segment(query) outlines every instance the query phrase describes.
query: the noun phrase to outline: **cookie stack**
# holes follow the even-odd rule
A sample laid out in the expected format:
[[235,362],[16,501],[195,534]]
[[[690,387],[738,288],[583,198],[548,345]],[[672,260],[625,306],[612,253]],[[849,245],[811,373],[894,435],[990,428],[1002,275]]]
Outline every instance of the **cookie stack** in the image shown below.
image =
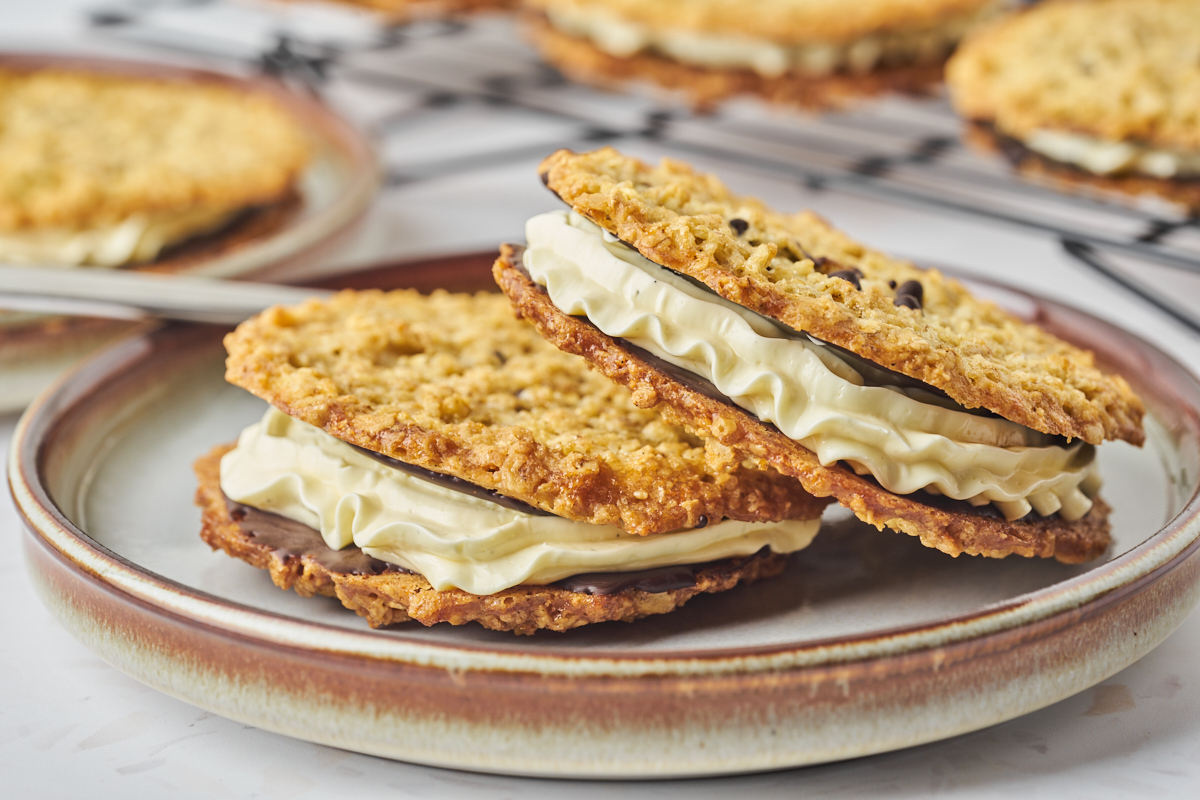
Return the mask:
[[762,461],[705,442],[637,404],[629,391],[590,370],[584,360],[557,350],[517,318],[499,294],[343,293],[330,300],[265,312],[228,335],[228,380],[271,402],[274,407],[233,446],[221,446],[197,464],[205,541],[269,571],[277,584],[304,594],[335,595],[376,627],[415,618],[424,624],[478,622],[489,628],[523,633],[666,613],[699,593],[720,591],[781,571],[788,553],[805,547],[817,532],[823,502]]
[[542,163],[542,179],[569,207],[528,221],[526,248],[505,247],[494,274],[516,309],[558,347],[586,358],[603,374],[629,388],[636,403],[661,410],[667,419],[728,448],[751,454],[797,480],[816,497],[832,497],[867,523],[907,533],[948,554],[1041,556],[1071,563],[1096,558],[1109,544],[1108,508],[1100,497],[1094,448],[1109,439],[1141,444],[1143,407],[1126,382],[1097,368],[1091,355],[977,298],[946,276],[870,251],[811,214],[785,215],[728,191],[718,180],[671,161],[654,168],[607,148],[583,155],[561,150]]

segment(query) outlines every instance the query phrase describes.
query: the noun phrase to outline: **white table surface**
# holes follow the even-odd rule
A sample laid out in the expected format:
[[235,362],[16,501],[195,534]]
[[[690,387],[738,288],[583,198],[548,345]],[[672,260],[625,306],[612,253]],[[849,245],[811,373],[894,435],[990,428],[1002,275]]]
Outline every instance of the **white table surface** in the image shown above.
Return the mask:
[[[685,798],[830,796],[997,798],[1200,797],[1200,615],[1191,615],[1176,633],[1142,660],[1088,691],[1038,712],[968,735],[903,751],[834,764],[763,775],[692,781],[644,782],[621,785],[495,777],[396,763],[294,740],[217,717],[143,686],[105,663],[62,630],[35,597],[18,554],[23,530],[10,501],[0,502],[0,545],[9,557],[0,561],[0,673],[5,677],[0,709],[0,795],[13,798],[323,797],[590,798],[621,791],[630,797]],[[812,207],[871,246],[995,277],[1070,303],[1138,332],[1192,367],[1200,370],[1200,338],[1183,326],[1070,260],[1053,238],[979,219],[947,215],[834,191],[812,191],[780,178],[707,162],[741,192],[757,194],[782,208]],[[437,180],[400,183],[381,194],[358,237],[328,261],[343,266],[396,257],[490,248],[503,239],[521,239],[522,220],[553,205],[533,173],[539,155],[534,154]],[[78,3],[65,0],[28,4],[0,3],[0,44],[7,48],[125,52],[129,47],[85,32]],[[1184,273],[1146,272],[1186,302],[1200,303],[1200,281]],[[502,111],[468,107],[454,124],[458,130],[513,121]],[[409,136],[431,148],[444,144],[435,130],[413,130],[388,141],[402,162]],[[339,98],[347,114],[370,117],[380,98]],[[649,158],[671,153],[671,147],[640,140],[626,148]],[[17,418],[0,416],[0,444],[6,448]]]

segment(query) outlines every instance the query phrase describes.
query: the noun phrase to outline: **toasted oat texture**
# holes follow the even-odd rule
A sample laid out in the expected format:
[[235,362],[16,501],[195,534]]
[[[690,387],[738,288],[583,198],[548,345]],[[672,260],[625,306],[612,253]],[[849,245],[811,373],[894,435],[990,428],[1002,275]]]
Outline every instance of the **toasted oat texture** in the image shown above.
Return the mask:
[[746,69],[718,69],[688,65],[654,54],[644,52],[621,58],[610,55],[584,39],[567,35],[555,29],[543,18],[531,18],[527,30],[543,58],[570,78],[578,82],[616,88],[628,83],[644,80],[683,94],[697,108],[706,109],[725,99],[740,95],[757,96],[769,102],[815,110],[837,108],[857,100],[888,93],[924,94],[939,85],[942,78],[942,62],[894,66],[860,75],[838,73],[822,76],[793,75],[766,77]]
[[1195,214],[1200,213],[1200,179],[1177,180],[1133,174],[1099,175],[1045,157],[1029,149],[1011,137],[1000,136],[990,124],[977,122],[969,124],[966,133],[966,140],[980,150],[1000,153],[1010,161],[1020,174],[1036,181],[1041,181],[1060,191],[1095,195],[1108,199],[1120,199],[1123,194],[1131,201],[1139,196],[1152,195],[1182,206]]
[[596,622],[627,621],[675,610],[697,594],[719,592],[780,573],[788,557],[772,553],[715,562],[696,569],[694,586],[662,592],[649,592],[634,588],[607,595],[594,595],[553,586],[518,586],[486,597],[457,590],[436,591],[422,575],[396,570],[351,546],[342,551],[330,551],[317,531],[281,518],[282,523],[300,531],[287,548],[264,543],[240,525],[237,512],[232,513],[219,484],[219,460],[232,446],[217,447],[194,464],[199,483],[195,501],[202,509],[201,535],[206,543],[269,573],[276,586],[309,597],[319,594],[336,598],[365,619],[373,629],[413,619],[427,626],[442,622],[459,625],[474,621],[490,629],[530,635],[540,628],[561,631]]
[[321,428],[340,439],[427,469],[456,476],[572,520],[617,525],[637,535],[694,527],[725,518],[752,521],[816,518],[825,503],[808,496],[795,482],[766,467],[738,463],[707,469],[703,442],[683,430],[665,424],[655,412],[637,408],[627,391],[589,370],[585,362],[549,346],[532,327],[514,318],[504,298],[496,294],[464,295],[372,292],[342,292],[329,301],[312,301],[290,309],[272,308],[227,335],[227,380],[272,403],[287,414]]
[[844,0],[758,0],[750,6],[743,0],[522,0],[525,6],[542,11],[552,6],[601,11],[619,20],[655,28],[669,28],[763,39],[787,44],[851,42],[870,35],[933,28],[951,19],[971,15],[997,4],[994,0],[859,0],[849,3]]
[[[582,154],[560,149],[539,167],[545,184],[573,208],[659,264],[699,280],[725,298],[941,390],[966,408],[982,407],[1038,431],[1098,443],[1111,437],[1141,444],[1143,406],[1124,379],[1098,370],[1091,355],[972,295],[958,282],[863,247],[810,212],[784,216],[752,198],[735,196],[713,176],[695,174],[688,166],[667,160],[655,169],[608,148]],[[897,306],[897,287],[916,280],[923,289],[922,309]],[[826,274],[852,268],[861,272],[861,290],[848,280]],[[739,220],[740,235],[729,222]]]
[[761,458],[781,472],[793,476],[816,497],[832,497],[866,523],[918,537],[923,544],[954,556],[962,553],[999,558],[1014,554],[1029,557],[1053,557],[1064,563],[1079,563],[1101,556],[1110,543],[1107,503],[1097,497],[1088,516],[1069,523],[1054,515],[1044,518],[1034,515],[1010,523],[987,507],[977,510],[967,503],[919,493],[908,497],[894,493],[840,465],[822,466],[814,453],[733,404],[699,379],[677,377],[679,371],[626,343],[606,335],[586,320],[565,314],[554,306],[543,288],[534,283],[520,265],[518,252],[506,246],[494,267],[494,276],[520,315],[530,320],[547,340],[567,352],[583,356],[608,378],[633,390],[637,404],[660,411],[665,418],[707,437],[710,460],[715,463],[745,451]]
[[947,78],[958,113],[971,120],[987,120],[1007,135],[1024,138],[1039,128],[1072,132],[1112,141],[1130,140],[1166,148],[1200,151],[1200,3],[1190,0],[1055,0],[1044,2],[968,37],[947,67]]
[[298,123],[272,99],[209,82],[158,80],[52,70],[34,71],[0,70],[0,232],[51,228],[80,229],[119,222],[135,214],[167,213],[203,209],[219,211],[273,203],[286,197],[309,158],[308,142]]

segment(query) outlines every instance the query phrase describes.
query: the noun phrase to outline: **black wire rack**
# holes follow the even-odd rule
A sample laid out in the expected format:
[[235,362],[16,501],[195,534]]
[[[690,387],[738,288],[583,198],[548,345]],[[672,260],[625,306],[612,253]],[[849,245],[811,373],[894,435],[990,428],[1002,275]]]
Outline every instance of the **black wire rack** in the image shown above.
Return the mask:
[[[383,190],[539,157],[558,147],[653,140],[676,151],[799,182],[811,190],[829,189],[1030,230],[1056,238],[1079,264],[1148,302],[1197,335],[1200,330],[1200,251],[1200,221],[1163,201],[1059,193],[1049,186],[1014,177],[1002,160],[969,150],[960,140],[961,124],[943,99],[890,98],[845,111],[825,114],[773,113],[747,101],[702,116],[651,93],[613,94],[574,86],[539,61],[511,19],[494,16],[387,26],[362,16],[299,17],[279,3],[241,4],[211,0],[131,0],[94,9],[88,20],[94,34],[107,40],[261,70],[317,95],[356,93],[377,98],[372,126],[382,139],[386,172]],[[422,148],[388,149],[387,137],[432,120],[448,121],[462,106],[482,104],[501,110],[506,117],[534,122],[447,148],[432,140]],[[1145,279],[1163,269],[1188,280],[1179,282]]]

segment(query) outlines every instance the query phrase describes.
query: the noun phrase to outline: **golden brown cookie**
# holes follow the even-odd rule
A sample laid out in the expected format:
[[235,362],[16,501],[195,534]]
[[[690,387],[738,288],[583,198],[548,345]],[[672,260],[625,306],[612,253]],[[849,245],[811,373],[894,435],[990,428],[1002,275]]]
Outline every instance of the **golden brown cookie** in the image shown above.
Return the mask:
[[194,467],[199,481],[195,502],[202,508],[202,537],[210,546],[267,571],[276,585],[307,597],[318,595],[335,597],[375,628],[412,620],[428,625],[443,622],[458,625],[474,621],[490,629],[530,635],[540,628],[561,631],[600,621],[629,621],[674,610],[699,593],[719,592],[780,573],[788,557],[771,552],[665,572],[623,575],[599,591],[576,590],[565,585],[519,586],[483,597],[457,589],[437,591],[422,576],[373,559],[352,545],[339,552],[328,548],[317,531],[287,519],[229,502],[220,489],[219,458],[231,448],[223,445],[197,461]]
[[[580,154],[560,149],[539,167],[545,184],[575,210],[652,261],[701,282],[726,299],[891,370],[937,388],[966,409],[983,408],[1039,432],[1097,443],[1112,438],[1141,444],[1143,406],[1122,377],[1106,374],[1096,367],[1093,356],[972,295],[956,281],[865,248],[809,212],[784,216],[752,198],[735,196],[716,177],[697,174],[685,165],[667,161],[653,168],[608,148]],[[915,281],[922,296],[915,308],[906,306],[901,289]],[[854,271],[860,279],[853,283],[832,273]]]
[[1058,168],[1041,170],[1063,186],[1082,185],[1133,193],[1153,193],[1197,209],[1195,183],[1200,177],[1200,60],[1196,59],[1195,43],[1200,40],[1200,4],[1187,0],[1056,0],[1039,4],[970,36],[947,66],[947,80],[956,109],[965,119],[989,129],[986,134],[1021,146],[1006,148],[1026,170],[1047,164]]
[[[670,365],[627,343],[605,335],[587,320],[565,314],[553,305],[544,289],[533,282],[520,265],[520,251],[506,246],[494,267],[495,278],[520,315],[532,322],[547,340],[567,352],[583,356],[607,377],[631,390],[637,404],[658,409],[668,420],[694,431],[735,452],[747,452],[761,458],[781,472],[796,477],[806,490],[819,497],[833,497],[866,522],[919,537],[923,544],[955,556],[964,553],[998,558],[1010,555],[1053,557],[1065,563],[1077,563],[1101,556],[1110,542],[1107,504],[1097,498],[1087,516],[1069,523],[1056,515],[1043,518],[1031,514],[1021,520],[1007,521],[988,506],[980,507],[923,492],[905,496],[887,491],[869,476],[861,477],[840,462],[823,467],[815,454],[732,403],[707,382]],[[719,447],[709,442],[715,458]]]
[[226,337],[228,380],[339,439],[417,466],[458,477],[568,519],[619,526],[638,535],[702,526],[709,520],[769,521],[816,518],[823,505],[791,480],[753,460],[708,466],[703,441],[666,423],[654,412],[638,408],[627,392],[589,370],[584,362],[547,344],[533,328],[514,319],[504,298],[495,294],[459,295],[437,292],[427,297],[411,291],[385,292],[343,292],[329,300],[267,310]]
[[585,39],[569,36],[555,29],[544,19],[535,17],[528,21],[528,32],[543,58],[570,78],[581,83],[617,88],[635,81],[646,80],[670,90],[681,92],[695,107],[703,109],[738,95],[757,96],[769,102],[815,110],[836,108],[858,99],[889,93],[920,94],[938,85],[942,76],[942,62],[898,66],[887,70],[862,74],[833,74],[817,76],[764,76],[749,70],[714,69],[685,64],[651,53],[639,53],[625,57],[617,57],[603,51]]
[[[161,80],[58,70],[0,70],[0,218],[0,247],[21,246],[32,237],[58,241],[96,235],[119,239],[116,229],[139,224],[145,232],[132,260],[147,260],[169,243],[238,223],[238,213],[250,208],[286,205],[295,195],[295,181],[309,159],[308,139],[292,116],[267,96],[201,80]],[[108,263],[100,252],[109,245],[90,247],[82,263]]]
[[545,58],[574,79],[608,85],[643,79],[681,91],[700,107],[737,94],[753,94],[775,102],[818,108],[841,105],[849,100],[886,91],[925,91],[940,82],[940,65],[964,32],[1002,9],[1004,0],[873,0],[850,4],[833,0],[771,0],[748,7],[730,0],[525,0],[533,38]]

